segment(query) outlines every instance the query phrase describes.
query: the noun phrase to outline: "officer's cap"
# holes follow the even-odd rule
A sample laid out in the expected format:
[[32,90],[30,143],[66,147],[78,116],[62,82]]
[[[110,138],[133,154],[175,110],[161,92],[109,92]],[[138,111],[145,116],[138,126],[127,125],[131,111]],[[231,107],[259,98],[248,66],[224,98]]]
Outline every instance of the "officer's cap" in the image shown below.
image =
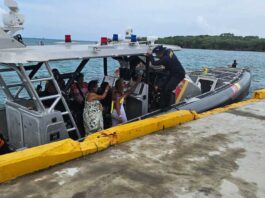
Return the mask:
[[152,52],[157,54],[158,53],[159,53],[163,52],[165,48],[161,45],[159,45],[155,47]]

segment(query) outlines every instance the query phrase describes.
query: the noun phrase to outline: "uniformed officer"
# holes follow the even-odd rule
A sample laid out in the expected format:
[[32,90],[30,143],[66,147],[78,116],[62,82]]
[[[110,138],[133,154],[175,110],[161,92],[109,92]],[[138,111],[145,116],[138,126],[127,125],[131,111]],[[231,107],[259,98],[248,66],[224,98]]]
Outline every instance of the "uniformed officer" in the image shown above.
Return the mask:
[[162,46],[163,45],[158,45],[160,46],[155,47],[152,52],[155,53],[159,60],[154,60],[154,57],[150,54],[149,54],[152,65],[157,66],[161,65],[164,66],[164,70],[168,72],[167,73],[162,81],[159,86],[161,93],[160,108],[164,109],[169,107],[170,105],[170,99],[172,91],[173,90],[174,90],[179,83],[185,78],[185,70],[173,51]]

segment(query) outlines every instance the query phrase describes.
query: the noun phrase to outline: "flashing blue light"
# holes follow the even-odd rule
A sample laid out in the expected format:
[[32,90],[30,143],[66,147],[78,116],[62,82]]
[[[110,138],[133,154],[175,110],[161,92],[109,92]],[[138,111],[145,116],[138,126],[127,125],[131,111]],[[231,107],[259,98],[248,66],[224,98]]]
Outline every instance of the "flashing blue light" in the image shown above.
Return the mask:
[[137,42],[137,36],[135,35],[131,35],[131,42]]
[[118,34],[113,34],[113,41],[118,41]]

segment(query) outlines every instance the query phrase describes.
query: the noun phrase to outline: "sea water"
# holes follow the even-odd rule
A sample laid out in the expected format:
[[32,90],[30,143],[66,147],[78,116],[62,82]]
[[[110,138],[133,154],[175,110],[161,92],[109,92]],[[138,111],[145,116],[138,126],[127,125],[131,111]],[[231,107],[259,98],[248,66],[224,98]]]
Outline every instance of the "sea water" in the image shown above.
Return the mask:
[[[180,51],[176,52],[177,57],[183,65],[186,71],[190,71],[204,67],[215,68],[213,67],[227,66],[232,64],[234,60],[237,60],[237,67],[243,68],[248,67],[252,74],[252,81],[250,89],[250,93],[248,97],[251,97],[251,93],[255,90],[265,88],[265,79],[264,81],[265,71],[264,67],[265,65],[265,52],[255,52],[235,51],[213,50],[187,49],[183,49]],[[96,80],[102,81],[103,75],[103,63],[102,59],[91,59],[86,66],[83,71],[85,77],[85,81]],[[61,73],[72,72],[81,61],[74,60],[70,61],[68,60],[66,61],[56,61],[51,63],[51,68],[58,68]],[[38,39],[26,39],[25,42],[28,45],[38,45],[40,42],[42,40],[44,44],[55,44],[61,40]],[[112,75],[119,66],[118,62],[109,57],[108,64],[108,73]],[[10,82],[15,83],[16,81],[16,77],[13,72],[6,76]],[[0,88],[0,105],[4,103],[5,97],[2,90]]]

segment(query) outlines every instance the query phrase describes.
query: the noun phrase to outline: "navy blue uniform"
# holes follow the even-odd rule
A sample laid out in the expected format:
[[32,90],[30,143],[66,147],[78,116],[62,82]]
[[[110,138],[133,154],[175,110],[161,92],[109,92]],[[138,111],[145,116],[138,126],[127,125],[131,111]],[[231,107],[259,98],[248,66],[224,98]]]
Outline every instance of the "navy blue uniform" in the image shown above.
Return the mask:
[[161,92],[161,96],[160,107],[163,108],[168,107],[170,104],[170,98],[172,90],[174,90],[179,83],[185,78],[185,71],[180,62],[172,50],[168,49],[165,49],[162,58],[161,57],[160,60],[155,61],[153,56],[151,56],[151,61],[152,65],[157,66],[161,65],[165,66],[165,70],[169,73],[164,77],[166,78],[161,80],[163,81],[160,86]]

